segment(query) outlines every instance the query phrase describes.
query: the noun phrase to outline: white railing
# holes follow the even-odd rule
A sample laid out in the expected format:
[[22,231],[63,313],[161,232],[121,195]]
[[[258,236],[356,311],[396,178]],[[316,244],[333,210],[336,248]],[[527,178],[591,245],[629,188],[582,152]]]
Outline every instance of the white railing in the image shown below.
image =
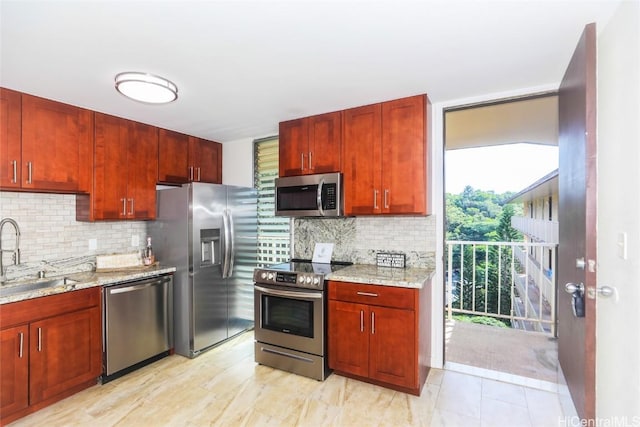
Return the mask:
[[521,232],[525,235],[530,237],[539,242],[543,242],[553,244],[557,244],[559,240],[559,221],[554,221],[544,220],[522,217],[513,216],[511,219],[511,226]]
[[[453,313],[485,316],[508,321],[513,328],[546,332],[556,335],[555,261],[557,245],[545,243],[510,242],[447,241],[447,299],[446,304],[448,319],[452,319]],[[537,260],[551,259],[550,269],[541,268]]]

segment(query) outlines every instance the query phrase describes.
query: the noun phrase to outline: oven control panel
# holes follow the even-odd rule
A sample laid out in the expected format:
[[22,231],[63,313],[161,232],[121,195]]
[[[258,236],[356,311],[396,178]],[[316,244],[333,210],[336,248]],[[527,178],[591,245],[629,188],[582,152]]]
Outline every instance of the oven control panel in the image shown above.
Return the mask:
[[289,272],[276,271],[265,269],[256,269],[254,272],[254,282],[257,284],[266,284],[315,289],[323,289],[324,285],[324,275],[315,273]]

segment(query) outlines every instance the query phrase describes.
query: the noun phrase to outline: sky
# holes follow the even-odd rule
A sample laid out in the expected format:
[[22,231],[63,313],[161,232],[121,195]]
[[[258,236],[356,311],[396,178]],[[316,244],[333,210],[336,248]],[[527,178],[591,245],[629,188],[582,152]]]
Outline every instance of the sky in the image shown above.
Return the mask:
[[492,190],[499,194],[509,191],[514,192],[519,192],[549,173],[558,168],[558,147],[519,143],[515,144],[476,148],[445,151],[445,189],[447,193],[458,194],[462,192],[465,186],[469,185],[475,189],[486,191]]

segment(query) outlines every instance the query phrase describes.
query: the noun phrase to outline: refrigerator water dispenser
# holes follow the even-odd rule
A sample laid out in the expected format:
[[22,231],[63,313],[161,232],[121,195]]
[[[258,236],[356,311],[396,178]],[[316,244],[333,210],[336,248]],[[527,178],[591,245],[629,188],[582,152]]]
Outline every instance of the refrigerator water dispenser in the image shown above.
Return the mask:
[[221,263],[221,248],[220,229],[201,229],[200,232],[201,254],[201,267],[220,265]]

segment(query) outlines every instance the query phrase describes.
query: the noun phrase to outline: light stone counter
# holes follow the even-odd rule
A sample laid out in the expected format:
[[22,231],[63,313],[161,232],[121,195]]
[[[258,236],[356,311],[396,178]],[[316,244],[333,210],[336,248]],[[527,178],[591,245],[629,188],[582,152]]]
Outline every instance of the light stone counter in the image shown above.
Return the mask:
[[[98,286],[110,285],[116,283],[142,279],[146,278],[174,272],[176,271],[176,267],[157,265],[152,267],[143,267],[126,271],[110,272],[94,272],[96,271],[75,273],[54,277],[55,276],[34,280],[23,280],[11,282],[1,285],[4,292],[5,288],[12,295],[0,296],[0,305],[24,300],[46,296]],[[18,291],[21,286],[30,285],[35,283],[46,282],[57,279],[62,279],[64,276],[71,279],[76,283],[72,283],[32,290]],[[12,293],[13,288],[17,290],[16,293]]]
[[375,265],[361,264],[355,264],[324,276],[327,280],[347,282],[390,286],[422,289],[426,284],[433,276],[436,270],[429,268],[401,268],[379,267]]

